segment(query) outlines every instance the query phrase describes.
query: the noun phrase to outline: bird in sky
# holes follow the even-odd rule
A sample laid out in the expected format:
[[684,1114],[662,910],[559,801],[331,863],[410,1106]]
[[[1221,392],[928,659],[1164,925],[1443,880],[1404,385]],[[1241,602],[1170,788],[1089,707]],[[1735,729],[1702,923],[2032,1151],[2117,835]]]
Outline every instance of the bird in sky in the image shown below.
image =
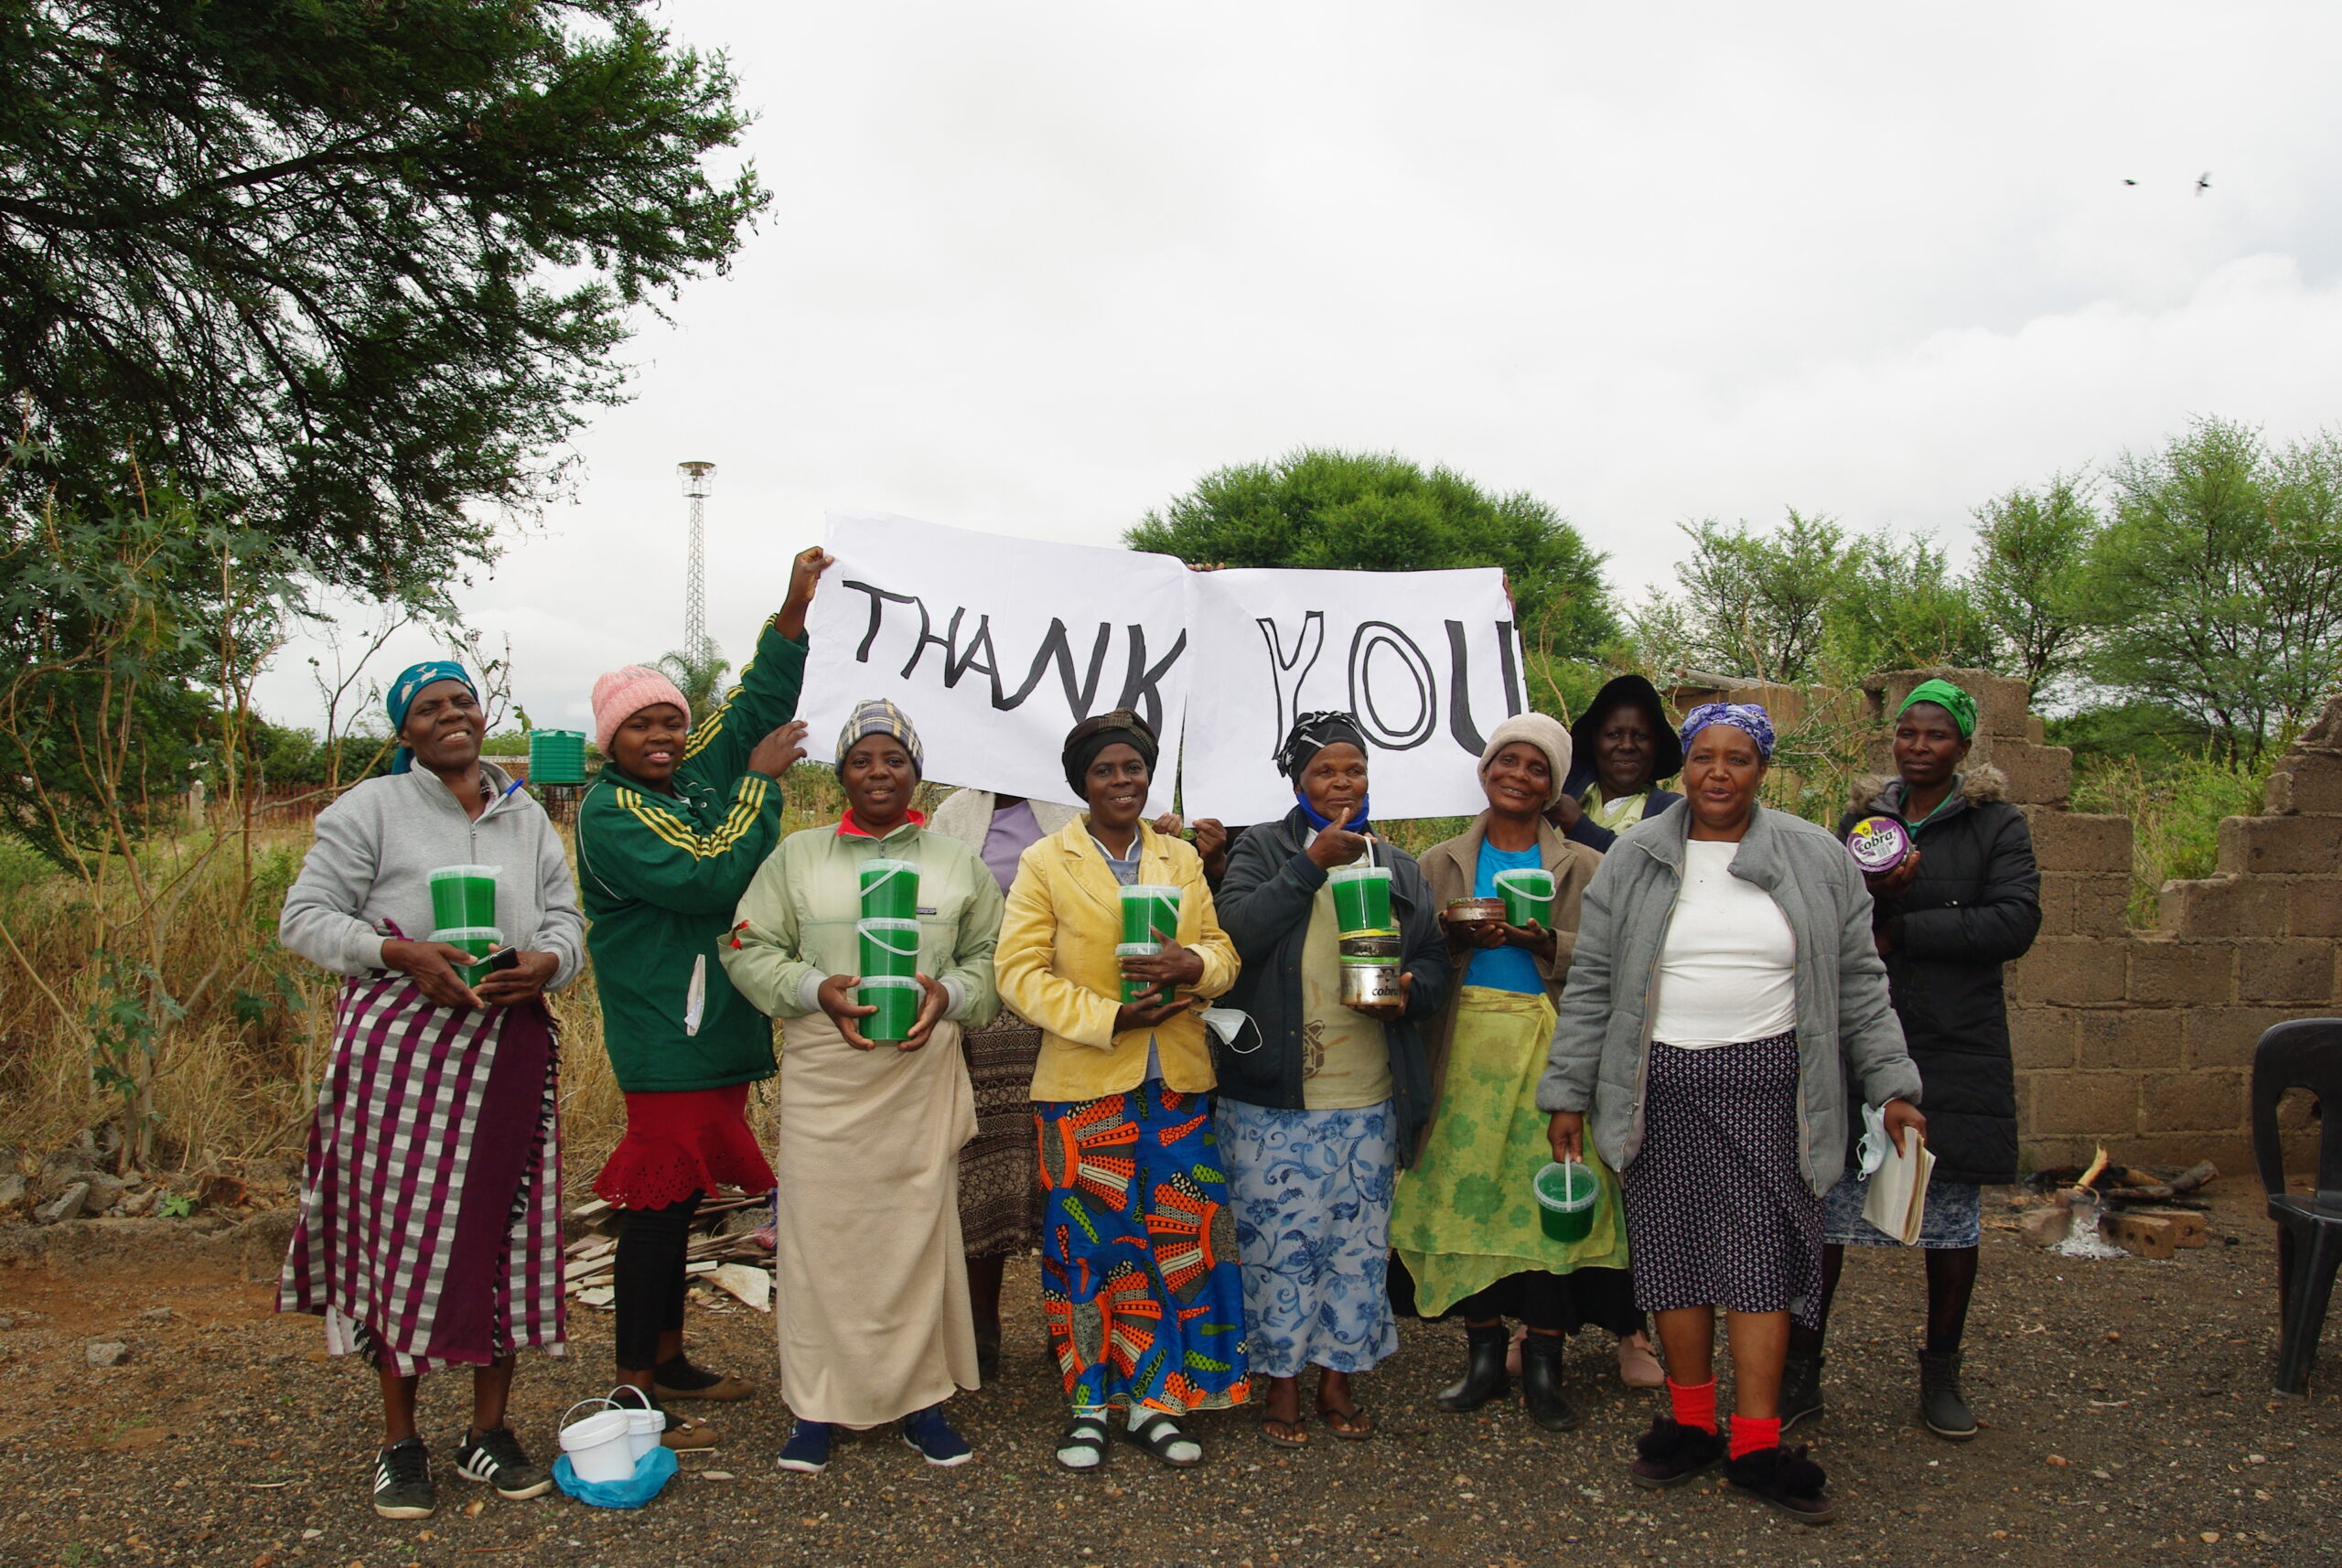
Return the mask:
[[2139,182],[2135,179],[2126,177],[2121,182],[2127,187],[2133,187],[2137,186]]
[[2195,186],[2195,194],[2199,197],[2205,193],[2210,187],[2210,177],[2209,172],[2206,171],[2199,177]]

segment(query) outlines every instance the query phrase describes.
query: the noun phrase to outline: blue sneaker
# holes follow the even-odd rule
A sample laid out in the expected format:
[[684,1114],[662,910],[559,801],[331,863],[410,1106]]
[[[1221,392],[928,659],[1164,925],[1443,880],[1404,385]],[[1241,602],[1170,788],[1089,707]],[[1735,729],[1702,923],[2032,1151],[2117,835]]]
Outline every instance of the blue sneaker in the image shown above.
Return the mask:
[[972,1455],[972,1449],[942,1415],[940,1405],[927,1407],[904,1420],[901,1431],[906,1442],[920,1453],[928,1464],[938,1466],[954,1466],[967,1462]]
[[776,1462],[780,1468],[805,1474],[818,1474],[825,1468],[830,1457],[831,1430],[828,1423],[798,1419],[794,1423],[790,1435]]

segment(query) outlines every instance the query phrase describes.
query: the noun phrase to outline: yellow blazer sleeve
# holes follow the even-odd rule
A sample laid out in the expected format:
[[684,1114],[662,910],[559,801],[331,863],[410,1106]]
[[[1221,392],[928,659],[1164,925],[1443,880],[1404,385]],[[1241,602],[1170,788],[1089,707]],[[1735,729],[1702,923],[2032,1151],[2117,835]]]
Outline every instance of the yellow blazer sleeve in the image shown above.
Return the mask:
[[1179,844],[1187,854],[1175,856],[1176,877],[1182,889],[1182,927],[1188,927],[1187,913],[1194,914],[1192,929],[1182,929],[1181,940],[1201,959],[1204,972],[1192,991],[1205,998],[1219,998],[1232,988],[1241,967],[1233,941],[1219,922],[1211,891],[1198,855],[1187,844]]
[[[999,939],[994,955],[995,979],[1001,997],[1023,1017],[1067,1041],[1109,1051],[1114,1045],[1113,1024],[1121,1007],[1118,997],[1104,995],[1058,973],[1058,909],[1055,875],[1039,857],[1055,852],[1055,840],[1046,838],[1025,853],[1007,897]],[[1110,951],[1118,931],[1103,933]]]

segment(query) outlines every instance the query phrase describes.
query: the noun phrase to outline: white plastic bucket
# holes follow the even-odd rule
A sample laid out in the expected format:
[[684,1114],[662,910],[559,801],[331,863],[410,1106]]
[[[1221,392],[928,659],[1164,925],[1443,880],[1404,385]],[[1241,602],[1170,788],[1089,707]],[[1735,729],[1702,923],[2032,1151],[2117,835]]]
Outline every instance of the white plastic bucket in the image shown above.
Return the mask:
[[637,1453],[630,1439],[631,1413],[607,1398],[577,1402],[564,1413],[564,1423],[568,1414],[586,1404],[601,1404],[609,1407],[577,1422],[560,1426],[559,1442],[579,1480],[601,1483],[622,1482],[634,1477]]
[[[661,1410],[616,1405],[628,1419],[628,1434],[632,1459],[637,1462],[661,1444],[661,1435],[667,1424],[667,1414]],[[614,1390],[612,1403],[617,1404],[615,1397],[618,1391]]]

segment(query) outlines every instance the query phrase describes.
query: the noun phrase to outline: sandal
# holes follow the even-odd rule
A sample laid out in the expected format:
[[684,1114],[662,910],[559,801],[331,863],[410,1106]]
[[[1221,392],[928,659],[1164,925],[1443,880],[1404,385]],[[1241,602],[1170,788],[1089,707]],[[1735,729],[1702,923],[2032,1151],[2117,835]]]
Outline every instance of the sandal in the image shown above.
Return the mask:
[[1176,1468],[1193,1467],[1202,1462],[1201,1453],[1188,1458],[1176,1457],[1169,1451],[1174,1445],[1183,1444],[1195,1445],[1195,1440],[1184,1433],[1170,1417],[1156,1412],[1136,1427],[1124,1430],[1124,1436],[1133,1444],[1144,1449],[1166,1466]]
[[1348,1410],[1338,1410],[1321,1403],[1316,1406],[1316,1413],[1338,1438],[1347,1441],[1365,1441],[1376,1436],[1380,1426],[1372,1415],[1362,1407],[1353,1404]]
[[1299,1419],[1288,1421],[1272,1417],[1262,1421],[1259,1430],[1263,1440],[1276,1446],[1296,1449],[1305,1448],[1309,1445],[1310,1438],[1305,1423]]
[[[1053,1455],[1061,1467],[1079,1473],[1096,1470],[1104,1467],[1110,1434],[1106,1423],[1100,1419],[1085,1416],[1077,1416],[1069,1422],[1056,1444]],[[1064,1455],[1069,1451],[1081,1451],[1094,1456],[1089,1465],[1069,1464]]]

